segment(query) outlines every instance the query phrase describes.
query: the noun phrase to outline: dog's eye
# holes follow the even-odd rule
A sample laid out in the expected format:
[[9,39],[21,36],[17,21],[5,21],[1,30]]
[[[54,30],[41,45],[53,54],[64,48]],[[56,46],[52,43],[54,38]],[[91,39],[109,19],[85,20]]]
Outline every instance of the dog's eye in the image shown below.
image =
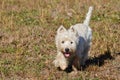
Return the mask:
[[61,42],[64,43],[64,41]]
[[73,42],[70,43],[73,44]]

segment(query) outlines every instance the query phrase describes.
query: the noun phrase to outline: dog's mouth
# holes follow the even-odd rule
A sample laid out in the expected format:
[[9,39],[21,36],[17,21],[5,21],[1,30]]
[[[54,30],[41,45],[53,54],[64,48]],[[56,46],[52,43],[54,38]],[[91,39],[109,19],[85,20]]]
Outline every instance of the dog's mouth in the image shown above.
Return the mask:
[[71,53],[70,55],[70,52],[65,52],[63,53],[66,58],[70,57]]

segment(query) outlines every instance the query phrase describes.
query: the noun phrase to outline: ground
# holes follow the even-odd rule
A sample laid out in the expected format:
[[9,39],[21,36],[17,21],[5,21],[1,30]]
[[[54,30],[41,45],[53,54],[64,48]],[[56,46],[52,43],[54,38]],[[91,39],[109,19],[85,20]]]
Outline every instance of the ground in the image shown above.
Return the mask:
[[[120,0],[33,0],[0,0],[0,80],[120,80],[120,25]],[[84,19],[88,9],[90,5],[94,6],[94,8],[91,21],[90,20],[90,25],[92,29],[93,33],[92,45],[89,56],[89,60],[86,63],[86,67],[82,70],[78,71],[77,75],[74,72],[68,73],[64,71],[60,71],[53,66],[52,62],[54,59],[56,54],[55,39],[56,31],[60,25],[64,25],[67,29],[68,28],[72,25],[81,22],[83,22]]]

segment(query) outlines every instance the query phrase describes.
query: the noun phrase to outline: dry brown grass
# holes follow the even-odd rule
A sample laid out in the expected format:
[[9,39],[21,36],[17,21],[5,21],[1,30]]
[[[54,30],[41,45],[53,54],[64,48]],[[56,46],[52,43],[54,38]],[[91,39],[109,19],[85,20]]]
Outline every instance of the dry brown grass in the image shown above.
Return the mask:
[[[120,1],[118,0],[34,0],[36,1],[28,0],[0,0],[0,80],[55,80],[120,80],[120,39],[119,41],[120,35]],[[56,33],[57,28],[62,24],[67,27],[68,29],[70,25],[78,23],[83,21],[86,13],[90,5],[94,5],[94,11],[92,17],[91,24],[90,22],[91,27],[93,30],[93,41],[90,54],[90,58],[87,62],[87,66],[83,71],[79,71],[77,75],[71,75],[71,73],[65,73],[67,72],[57,70],[52,64],[52,60],[53,61],[56,54],[56,48],[54,42],[54,37]]]

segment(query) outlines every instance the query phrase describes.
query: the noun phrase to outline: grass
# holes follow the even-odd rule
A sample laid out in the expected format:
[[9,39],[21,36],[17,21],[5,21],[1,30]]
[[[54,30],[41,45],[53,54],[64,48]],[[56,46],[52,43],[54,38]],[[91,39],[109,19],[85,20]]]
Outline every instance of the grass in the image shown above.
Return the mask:
[[[119,38],[120,34],[120,10],[119,6],[120,2],[119,0],[90,0],[92,1],[84,0],[69,0],[71,1],[65,0],[35,0],[34,2],[30,0],[1,0],[0,3],[0,80],[28,80],[82,80],[119,80],[120,57],[119,55],[120,51],[120,42]],[[71,25],[81,22],[83,22],[86,13],[90,5],[94,5],[94,9],[92,17],[90,24],[93,31],[93,37],[91,51],[89,56],[90,56],[87,66],[84,71],[78,71],[78,74],[76,75],[62,71],[57,70],[53,65],[52,62],[53,61],[56,54],[56,49],[54,41],[56,33],[56,31],[60,25],[64,25],[67,29]]]

